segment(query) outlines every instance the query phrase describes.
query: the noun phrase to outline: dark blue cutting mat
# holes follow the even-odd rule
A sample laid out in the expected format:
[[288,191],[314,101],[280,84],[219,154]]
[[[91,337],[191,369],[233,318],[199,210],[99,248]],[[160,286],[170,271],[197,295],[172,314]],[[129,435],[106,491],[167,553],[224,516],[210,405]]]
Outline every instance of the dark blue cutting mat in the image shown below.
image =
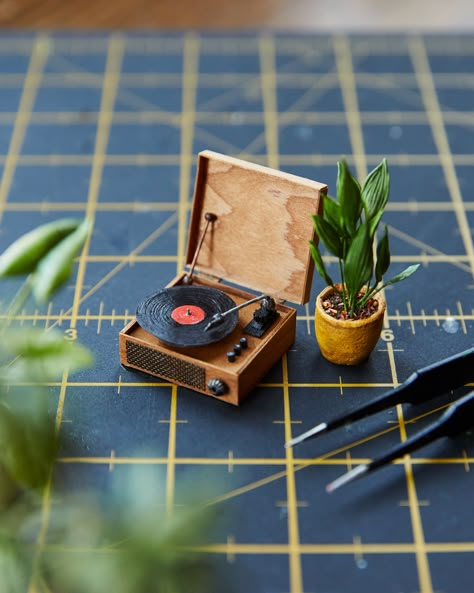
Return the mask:
[[[45,310],[26,309],[19,321],[63,329],[66,337],[86,343],[96,355],[96,367],[56,384],[58,425],[72,437],[72,445],[61,451],[55,472],[71,486],[93,485],[107,492],[114,475],[145,464],[162,480],[156,499],[170,508],[180,503],[180,483],[215,483],[212,498],[228,519],[215,539],[211,554],[239,593],[472,593],[474,577],[474,527],[472,505],[474,482],[474,437],[470,434],[453,442],[441,442],[328,496],[325,484],[415,432],[437,415],[430,410],[395,409],[292,450],[283,450],[285,440],[398,384],[415,369],[473,345],[474,247],[474,36],[328,36],[255,33],[3,34],[0,38],[0,173],[1,248],[37,224],[68,215],[89,216],[95,221],[90,246],[79,259],[72,283]],[[240,409],[121,369],[118,358],[118,334],[144,296],[162,287],[182,269],[197,152],[206,148],[265,164],[335,186],[336,161],[344,154],[360,178],[387,155],[392,177],[391,199],[385,218],[390,227],[394,274],[412,262],[423,264],[415,276],[387,291],[388,313],[382,340],[368,362],[354,370],[333,366],[322,359],[314,342],[313,303],[298,309],[298,336],[294,346]],[[323,284],[315,276],[312,300]],[[245,248],[237,255],[245,264]]]

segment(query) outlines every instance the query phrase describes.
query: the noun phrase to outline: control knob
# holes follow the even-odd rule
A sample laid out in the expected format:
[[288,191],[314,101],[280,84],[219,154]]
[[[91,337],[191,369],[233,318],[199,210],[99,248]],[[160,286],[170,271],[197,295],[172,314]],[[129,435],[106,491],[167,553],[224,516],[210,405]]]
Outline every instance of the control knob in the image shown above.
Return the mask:
[[226,394],[228,390],[227,384],[222,380],[218,378],[213,378],[208,381],[207,386],[210,392],[215,396],[222,396]]

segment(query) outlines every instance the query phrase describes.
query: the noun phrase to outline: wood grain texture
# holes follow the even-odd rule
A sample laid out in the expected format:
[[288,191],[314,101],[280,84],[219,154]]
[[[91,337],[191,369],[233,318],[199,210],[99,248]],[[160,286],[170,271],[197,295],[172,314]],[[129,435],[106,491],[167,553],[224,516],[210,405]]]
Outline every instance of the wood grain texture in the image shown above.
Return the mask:
[[313,266],[308,241],[315,238],[311,216],[320,210],[320,195],[327,190],[327,185],[210,151],[203,151],[199,158],[187,259],[188,264],[192,261],[198,240],[205,223],[204,215],[208,211],[218,216],[206,236],[199,255],[196,268],[210,275],[271,296],[278,300],[287,300],[293,303],[304,304],[309,298]]
[[281,0],[243,0],[239,2],[230,2],[215,0],[207,0],[200,2],[189,0],[174,1],[170,0],[138,0],[133,2],[128,0],[73,0],[69,2],[62,0],[0,0],[0,24],[13,26],[82,27],[125,27],[129,28],[144,27],[227,27],[260,26],[270,22],[275,11],[281,10],[285,2]]
[[438,0],[401,0],[397,2],[365,0],[274,0],[242,0],[238,2],[227,0],[82,0],[0,0],[0,26],[7,27],[112,28],[209,28],[274,27],[286,29],[315,31],[341,29],[352,30],[435,30],[472,29],[474,22],[474,4],[468,0],[453,0],[449,3]]

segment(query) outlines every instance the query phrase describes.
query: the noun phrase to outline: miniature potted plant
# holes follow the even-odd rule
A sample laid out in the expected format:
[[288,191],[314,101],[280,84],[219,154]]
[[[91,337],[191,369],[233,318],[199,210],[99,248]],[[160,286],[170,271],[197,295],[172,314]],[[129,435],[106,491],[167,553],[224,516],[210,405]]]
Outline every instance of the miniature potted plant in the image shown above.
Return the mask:
[[387,286],[407,278],[414,273],[419,265],[412,265],[386,282],[382,279],[390,264],[390,252],[387,226],[385,225],[376,247],[376,232],[388,201],[390,181],[387,162],[385,158],[367,177],[362,186],[352,175],[344,159],[338,163],[337,188],[337,200],[323,195],[323,214],[313,215],[314,227],[317,235],[328,251],[338,259],[340,281],[336,284],[328,273],[317,243],[311,240],[310,247],[317,271],[328,285],[317,297],[315,312],[315,330],[321,352],[326,359],[337,364],[355,365],[364,361],[376,345],[381,332],[386,304],[380,291]]

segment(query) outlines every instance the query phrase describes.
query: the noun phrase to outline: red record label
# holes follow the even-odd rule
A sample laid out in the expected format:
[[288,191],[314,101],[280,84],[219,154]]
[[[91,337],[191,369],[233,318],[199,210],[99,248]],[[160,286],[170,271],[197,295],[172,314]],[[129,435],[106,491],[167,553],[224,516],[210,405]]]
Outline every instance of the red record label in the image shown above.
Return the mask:
[[201,322],[205,317],[205,311],[201,307],[194,305],[184,305],[176,307],[171,313],[171,316],[173,320],[179,324],[184,325],[192,325]]

